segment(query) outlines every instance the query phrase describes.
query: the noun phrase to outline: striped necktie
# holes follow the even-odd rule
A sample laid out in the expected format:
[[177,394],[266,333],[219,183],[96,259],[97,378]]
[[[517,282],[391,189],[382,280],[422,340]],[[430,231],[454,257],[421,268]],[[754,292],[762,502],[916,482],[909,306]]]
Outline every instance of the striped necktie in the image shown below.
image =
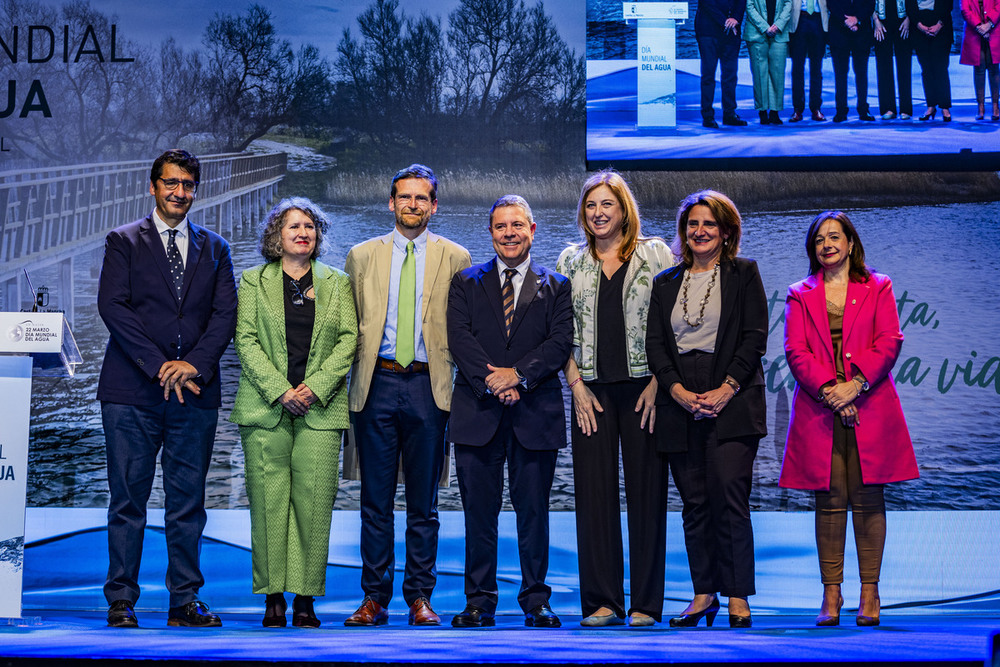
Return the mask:
[[511,333],[511,327],[515,309],[514,296],[515,292],[513,284],[513,278],[517,273],[516,269],[504,269],[505,279],[502,289],[502,300],[503,304],[506,334],[508,338]]

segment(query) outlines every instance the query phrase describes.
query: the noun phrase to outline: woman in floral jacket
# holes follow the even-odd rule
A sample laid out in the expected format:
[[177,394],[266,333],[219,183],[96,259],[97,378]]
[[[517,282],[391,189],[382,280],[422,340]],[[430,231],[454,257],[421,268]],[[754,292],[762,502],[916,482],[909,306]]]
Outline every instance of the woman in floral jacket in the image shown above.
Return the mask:
[[577,220],[586,240],[568,247],[560,255],[556,269],[572,282],[574,318],[574,348],[564,372],[573,396],[572,445],[583,626],[598,627],[623,624],[625,616],[623,550],[620,513],[619,452],[620,445],[629,525],[631,587],[629,625],[651,625],[661,619],[664,584],[667,460],[658,453],[654,436],[656,383],[646,362],[645,335],[652,278],[675,263],[671,251],[661,239],[642,237],[636,201],[624,179],[614,171],[602,171],[589,178],[582,187]]

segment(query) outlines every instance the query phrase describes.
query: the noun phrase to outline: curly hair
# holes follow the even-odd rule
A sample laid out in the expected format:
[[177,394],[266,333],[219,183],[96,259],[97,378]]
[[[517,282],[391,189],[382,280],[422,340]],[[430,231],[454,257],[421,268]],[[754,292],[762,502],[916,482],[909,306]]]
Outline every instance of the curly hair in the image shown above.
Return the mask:
[[316,237],[316,243],[310,259],[317,259],[324,252],[323,243],[324,235],[329,225],[328,219],[320,207],[307,198],[303,197],[289,197],[281,200],[273,207],[261,224],[258,246],[259,251],[266,261],[271,262],[280,260],[283,255],[281,235],[288,212],[292,210],[300,211],[312,220],[315,225]]

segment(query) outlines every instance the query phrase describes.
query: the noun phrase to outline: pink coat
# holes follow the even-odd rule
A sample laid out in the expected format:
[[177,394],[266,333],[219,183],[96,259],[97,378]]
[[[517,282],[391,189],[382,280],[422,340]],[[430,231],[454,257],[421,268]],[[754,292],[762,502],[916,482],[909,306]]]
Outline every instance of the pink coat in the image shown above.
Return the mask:
[[[860,422],[855,426],[863,483],[879,484],[912,479],[919,476],[911,440],[890,371],[897,359],[903,339],[899,324],[896,302],[888,276],[874,273],[864,283],[849,282],[844,315],[842,352],[844,369],[850,374],[852,365],[861,370],[871,388],[856,399]],[[824,289],[821,272],[789,287],[786,303],[785,344],[786,360],[797,382],[779,484],[783,487],[814,490],[828,490],[830,485],[831,453],[835,414],[816,399],[822,385],[837,378]]]
[[964,35],[961,48],[960,63],[975,66],[981,65],[981,37],[976,30],[976,26],[989,19],[996,26],[990,33],[988,38],[993,65],[1000,63],[1000,0],[961,0],[961,10],[966,23]]

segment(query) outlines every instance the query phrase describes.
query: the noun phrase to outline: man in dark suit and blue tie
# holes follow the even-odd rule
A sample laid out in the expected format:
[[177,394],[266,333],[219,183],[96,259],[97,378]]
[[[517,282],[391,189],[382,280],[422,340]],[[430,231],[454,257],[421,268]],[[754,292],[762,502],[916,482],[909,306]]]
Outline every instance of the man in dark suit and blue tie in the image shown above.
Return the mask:
[[161,448],[168,561],[165,584],[169,594],[168,626],[215,627],[222,623],[196,596],[204,581],[199,564],[200,541],[206,520],[204,502],[206,477],[211,457],[221,397],[219,361],[234,334],[236,319],[236,291],[229,246],[221,237],[188,221],[187,214],[199,189],[200,165],[197,158],[184,150],[169,150],[156,159],[151,169],[149,190],[156,203],[149,216],[112,230],[107,236],[98,296],[98,310],[110,333],[98,387],[107,450],[110,499],[108,514],[109,570],[104,592],[110,605],[107,616],[110,627],[137,627],[134,605],[140,594],[138,580],[148,498],[153,484],[157,456]]
[[566,446],[566,422],[558,372],[569,358],[573,331],[570,283],[568,279],[531,261],[529,253],[536,227],[527,201],[515,194],[499,198],[491,210],[489,226],[497,258],[459,273],[453,278],[448,305],[448,342],[457,368],[448,437],[454,444],[457,471],[465,518],[466,540],[465,589],[468,606],[451,620],[454,627],[493,626],[498,592],[497,577],[498,516],[502,505],[504,461],[508,467],[511,502],[515,510],[522,581],[518,601],[526,615],[524,624],[531,627],[560,627],[560,621],[548,605],[551,589],[546,585],[549,539],[548,506],[558,449]]

